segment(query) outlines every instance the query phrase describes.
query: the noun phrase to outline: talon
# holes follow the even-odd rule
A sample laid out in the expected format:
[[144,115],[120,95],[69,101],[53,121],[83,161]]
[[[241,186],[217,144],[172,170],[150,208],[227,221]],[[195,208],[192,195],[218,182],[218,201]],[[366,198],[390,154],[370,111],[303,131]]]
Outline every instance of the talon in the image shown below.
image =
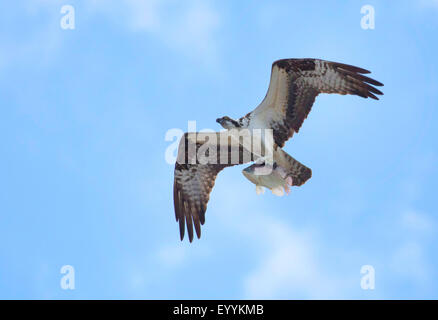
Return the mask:
[[272,194],[279,196],[284,196],[284,189],[281,187],[276,187],[272,189]]
[[256,191],[257,195],[264,194],[265,190],[262,186],[257,185],[256,187]]
[[289,176],[286,178],[286,181],[287,185],[292,186],[293,184],[293,178]]

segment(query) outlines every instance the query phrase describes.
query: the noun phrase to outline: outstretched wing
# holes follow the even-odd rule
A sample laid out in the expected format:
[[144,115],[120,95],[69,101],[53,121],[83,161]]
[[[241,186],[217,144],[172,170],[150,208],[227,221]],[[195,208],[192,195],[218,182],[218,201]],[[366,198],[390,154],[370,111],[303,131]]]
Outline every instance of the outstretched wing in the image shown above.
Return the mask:
[[180,235],[182,241],[185,233],[185,224],[187,227],[190,243],[193,239],[193,224],[199,239],[201,232],[201,227],[205,222],[205,214],[211,191],[215,183],[216,176],[224,167],[217,165],[181,165],[176,162],[174,174],[174,204],[176,221],[179,221]]
[[377,95],[384,94],[373,86],[380,86],[384,84],[363,75],[371,72],[370,71],[350,65],[316,59],[284,59],[273,62],[270,82],[267,94],[262,102],[255,110],[244,117],[249,119],[249,127],[258,128],[271,128],[274,132],[274,140],[278,146],[283,147],[285,142],[292,136],[294,132],[298,132],[303,122],[308,116],[316,97],[320,93],[332,93],[357,95],[365,98],[369,97],[378,100]]
[[[227,135],[227,131],[219,133],[185,133],[180,142],[178,152],[178,158],[175,165],[174,178],[174,206],[176,219],[179,223],[181,241],[184,237],[186,224],[190,242],[194,239],[193,226],[199,239],[201,235],[201,226],[205,221],[205,214],[211,191],[214,185],[217,174],[222,170],[227,167],[252,161],[254,161],[255,156],[241,145],[232,140],[230,136],[221,139],[221,135]],[[202,156],[206,156],[203,160]]]

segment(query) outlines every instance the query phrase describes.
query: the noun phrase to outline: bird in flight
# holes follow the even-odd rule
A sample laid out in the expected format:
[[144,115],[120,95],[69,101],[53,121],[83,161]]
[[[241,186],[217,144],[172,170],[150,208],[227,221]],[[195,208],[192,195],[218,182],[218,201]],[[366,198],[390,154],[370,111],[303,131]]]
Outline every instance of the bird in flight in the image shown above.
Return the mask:
[[[256,185],[256,193],[262,193],[265,187],[271,190],[273,194],[281,196],[289,191],[291,186],[302,186],[311,176],[311,170],[293,158],[282,149],[286,141],[299,131],[310,111],[317,96],[321,93],[329,93],[346,94],[379,100],[377,96],[384,94],[375,87],[383,84],[366,76],[370,71],[350,65],[317,59],[305,58],[307,59],[284,59],[275,61],[272,66],[269,88],[263,101],[252,111],[239,119],[235,119],[225,116],[215,120],[227,131],[211,134],[185,133],[180,142],[174,172],[174,206],[176,219],[179,224],[181,241],[183,240],[186,226],[190,243],[193,239],[195,229],[198,239],[201,235],[201,227],[204,223],[207,204],[218,173],[227,167],[250,162],[255,162],[242,172],[246,178]],[[259,139],[264,150],[270,150],[271,157],[266,156],[268,152],[254,152],[253,145],[249,147],[240,141],[239,134],[245,131],[254,136],[256,131],[269,132]],[[201,150],[206,154],[210,161],[195,158]],[[238,156],[233,162],[232,153]]]

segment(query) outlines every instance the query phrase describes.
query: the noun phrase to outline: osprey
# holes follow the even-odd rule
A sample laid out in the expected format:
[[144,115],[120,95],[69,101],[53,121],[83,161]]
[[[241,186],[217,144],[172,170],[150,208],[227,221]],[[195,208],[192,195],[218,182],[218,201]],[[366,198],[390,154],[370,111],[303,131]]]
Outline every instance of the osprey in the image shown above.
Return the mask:
[[[302,186],[311,176],[311,170],[293,158],[282,149],[286,141],[298,132],[303,122],[307,117],[318,94],[323,93],[337,93],[343,95],[349,94],[379,100],[377,96],[384,94],[373,86],[383,86],[383,84],[366,76],[370,71],[350,65],[317,59],[284,59],[276,61],[272,64],[270,83],[266,96],[257,108],[239,119],[235,119],[225,116],[216,120],[225,129],[240,132],[244,130],[251,132],[258,130],[271,130],[273,141],[269,145],[265,142],[264,147],[272,148],[272,161],[267,161],[266,154],[258,153],[239,142],[233,146],[229,138],[226,143],[219,143],[221,133],[215,133],[217,139],[207,134],[197,134],[185,133],[180,142],[174,173],[174,199],[175,217],[179,223],[181,240],[183,240],[186,224],[190,243],[194,239],[193,225],[199,239],[201,234],[200,225],[204,224],[207,204],[218,173],[226,167],[249,162],[257,162],[242,171],[244,176],[256,185],[257,194],[263,192],[263,187],[270,189],[272,193],[280,196],[289,192],[290,186]],[[193,154],[207,147],[214,161],[207,162],[193,159]],[[238,161],[231,161],[230,153],[238,153]],[[191,153],[188,145],[194,146]],[[224,159],[224,154],[227,161],[218,161]]]

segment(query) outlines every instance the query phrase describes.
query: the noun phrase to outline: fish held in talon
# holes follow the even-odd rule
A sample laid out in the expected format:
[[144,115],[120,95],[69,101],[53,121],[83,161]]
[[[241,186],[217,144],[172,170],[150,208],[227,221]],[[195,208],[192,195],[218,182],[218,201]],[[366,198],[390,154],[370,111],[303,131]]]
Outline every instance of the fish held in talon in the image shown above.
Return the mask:
[[265,187],[271,190],[273,194],[279,196],[283,196],[285,192],[289,194],[291,189],[288,187],[293,185],[293,178],[289,176],[286,169],[276,163],[275,162],[272,166],[268,165],[258,164],[256,163],[247,168],[243,169],[243,173],[245,177],[256,185],[256,190],[257,194],[261,193],[260,187],[261,188]]

